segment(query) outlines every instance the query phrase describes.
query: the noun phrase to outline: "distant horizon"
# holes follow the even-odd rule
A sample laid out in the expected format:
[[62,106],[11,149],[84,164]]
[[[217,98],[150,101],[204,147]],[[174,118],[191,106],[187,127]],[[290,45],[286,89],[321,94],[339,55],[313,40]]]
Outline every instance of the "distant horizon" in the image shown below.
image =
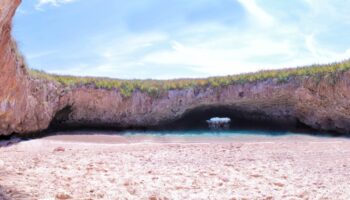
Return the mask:
[[208,0],[187,2],[183,0],[164,2],[160,0],[151,0],[140,2],[126,2],[118,0],[28,0],[22,2],[15,15],[13,35],[18,42],[30,68],[44,71],[52,74],[91,77],[101,77],[123,79],[160,79],[202,78],[232,75],[279,69],[301,67],[317,64],[326,64],[350,59],[350,38],[346,36],[350,34],[350,17],[347,10],[350,6],[350,2],[325,0],[321,1],[311,0],[299,0],[291,2],[283,2],[252,0]]

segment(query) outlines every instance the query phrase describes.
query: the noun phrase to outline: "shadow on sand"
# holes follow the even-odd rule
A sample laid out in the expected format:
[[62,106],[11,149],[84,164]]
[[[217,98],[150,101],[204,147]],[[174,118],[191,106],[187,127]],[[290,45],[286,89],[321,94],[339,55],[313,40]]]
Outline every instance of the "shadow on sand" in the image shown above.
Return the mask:
[[24,200],[28,199],[28,195],[21,191],[19,191],[13,188],[7,188],[1,185],[0,186],[0,200]]
[[[23,140],[17,137],[5,137],[1,138],[0,136],[0,148],[5,147],[6,147],[17,144]],[[1,200],[1,197],[0,199]]]

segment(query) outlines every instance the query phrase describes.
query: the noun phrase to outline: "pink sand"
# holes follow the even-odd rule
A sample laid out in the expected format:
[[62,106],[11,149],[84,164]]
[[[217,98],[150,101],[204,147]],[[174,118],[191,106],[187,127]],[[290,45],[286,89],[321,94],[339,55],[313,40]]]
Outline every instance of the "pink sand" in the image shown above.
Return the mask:
[[346,139],[317,138],[306,136],[261,137],[254,136],[225,138],[196,138],[186,139],[179,137],[144,137],[106,136],[102,135],[92,136],[56,136],[22,142],[14,145],[0,148],[0,199],[135,199],[350,199],[350,140]]

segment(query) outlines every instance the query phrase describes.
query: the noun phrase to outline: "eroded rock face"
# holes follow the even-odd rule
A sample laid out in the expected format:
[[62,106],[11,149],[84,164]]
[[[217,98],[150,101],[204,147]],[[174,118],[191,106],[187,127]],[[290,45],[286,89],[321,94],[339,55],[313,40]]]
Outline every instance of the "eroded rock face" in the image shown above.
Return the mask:
[[328,130],[335,131],[339,133],[349,133],[350,131],[350,80],[350,71],[337,75],[327,75],[318,80],[314,78],[305,79],[300,86],[295,92],[295,96],[297,100],[297,104],[295,106],[295,116],[302,122],[317,130]]
[[17,49],[17,47],[11,36],[11,24],[16,8],[20,4],[20,0],[1,0],[0,3],[0,87],[0,135],[7,135],[13,133],[26,133],[41,130],[47,128],[48,124],[51,120],[59,105],[59,98],[60,90],[57,84],[42,80],[33,80],[29,77],[22,58]]
[[172,90],[159,97],[152,97],[145,93],[140,92],[136,92],[129,98],[122,97],[117,90],[107,90],[87,88],[79,88],[72,90],[69,100],[71,109],[68,118],[65,119],[65,123],[73,125],[77,123],[84,124],[106,125],[126,128],[129,127],[148,127],[155,126],[170,122],[180,118],[186,113],[199,107],[209,106],[218,107],[223,106],[247,113],[258,113],[262,116],[279,120],[283,120],[296,121],[294,110],[296,103],[294,92],[298,87],[298,83],[293,81],[286,84],[281,84],[276,81],[270,80],[258,83],[249,83],[242,85],[232,85],[225,87],[217,88],[207,87],[209,88],[195,89]]
[[20,2],[19,0],[1,0],[0,3],[0,101],[0,134],[7,134],[13,132],[15,128],[20,122],[19,118],[22,114],[21,109],[18,108],[24,108],[26,103],[25,90],[26,81],[25,70],[20,66],[22,65],[21,61],[18,57],[16,48],[15,44],[12,40],[11,35],[11,21],[16,9]]
[[20,55],[11,37],[11,21],[16,8],[19,4],[20,0],[0,0],[0,7],[0,123],[0,135],[7,135],[12,133],[23,134],[45,130],[53,120],[63,125],[91,126],[128,128],[133,127],[147,127],[158,126],[179,119],[187,113],[202,107],[224,107],[240,113],[242,117],[249,119],[261,118],[278,121],[287,121],[293,123],[300,122],[319,130],[329,130],[344,133],[350,133],[350,103],[349,99],[350,71],[336,75],[327,75],[320,77],[291,77],[288,81],[281,83],[274,79],[257,82],[231,85],[217,88],[210,87],[193,89],[171,90],[159,97],[154,97],[136,90],[131,97],[123,97],[117,89],[107,90],[85,86],[66,88],[57,83],[33,78],[28,75]]
[[300,77],[290,78],[286,83],[281,83],[274,79],[251,83],[231,85],[219,88],[212,88],[173,90],[158,98],[154,98],[142,92],[136,92],[129,98],[123,98],[117,90],[109,90],[82,88],[73,89],[69,97],[71,111],[65,120],[66,124],[71,125],[78,124],[83,126],[92,124],[105,126],[129,128],[130,127],[149,127],[161,125],[178,119],[192,110],[202,107],[226,107],[240,113],[240,117],[253,120],[257,118],[268,121],[278,121],[292,123],[300,122],[317,130],[335,131],[341,133],[349,133],[350,129],[350,71],[332,76],[323,76],[318,78],[312,77]]

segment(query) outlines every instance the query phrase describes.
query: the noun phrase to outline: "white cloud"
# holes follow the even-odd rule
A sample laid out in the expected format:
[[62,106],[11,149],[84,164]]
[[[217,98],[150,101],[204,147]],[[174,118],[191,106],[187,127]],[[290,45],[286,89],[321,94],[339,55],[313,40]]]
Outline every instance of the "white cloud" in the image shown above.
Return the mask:
[[237,0],[246,10],[252,17],[255,21],[258,21],[260,25],[265,26],[269,26],[273,25],[274,21],[274,18],[261,7],[257,4],[255,0]]
[[31,53],[26,55],[26,58],[29,59],[38,59],[49,56],[57,52],[56,50],[52,50],[48,51],[44,51]]
[[[253,30],[237,31],[233,31],[229,29],[224,29],[220,26],[215,29],[213,25],[209,28],[215,35],[206,30],[208,35],[196,38],[198,32],[192,33],[186,33],[193,36],[187,36],[181,39],[172,40],[168,35],[157,33],[146,33],[135,35],[125,33],[125,36],[119,37],[112,41],[108,36],[103,40],[98,40],[92,45],[96,51],[95,55],[101,57],[101,61],[97,65],[87,64],[71,67],[53,72],[63,74],[105,76],[120,78],[153,78],[157,79],[170,78],[178,78],[180,74],[188,77],[211,76],[244,73],[257,71],[267,69],[274,69],[309,65],[317,63],[326,63],[343,60],[350,57],[350,49],[344,52],[336,52],[328,49],[319,44],[314,34],[305,34],[301,31],[293,27],[280,25],[278,29],[274,29],[258,34]],[[177,65],[179,73],[168,74],[166,70],[172,70]],[[154,71],[146,72],[151,66],[157,66],[159,70],[153,68]],[[188,69],[186,73],[181,72],[184,68]]]
[[329,50],[326,48],[324,48],[317,43],[315,39],[313,34],[305,36],[305,44],[307,48],[311,54],[314,59],[321,63],[328,63],[336,61],[344,60],[345,59],[350,58],[350,48],[343,52],[336,52]]
[[168,39],[166,35],[161,33],[151,33],[137,34],[137,35],[129,33],[116,39],[107,38],[107,42],[105,39],[94,41],[95,45],[93,46],[98,46],[96,53],[108,60],[125,59],[134,54],[138,51],[140,51],[147,48],[151,48],[152,46],[156,46],[161,43],[162,43]]
[[[257,0],[238,0],[245,10],[250,23],[243,26],[228,25],[212,22],[197,24],[189,24],[178,27],[178,30],[160,32],[145,32],[131,33],[119,26],[120,32],[114,33],[104,33],[99,37],[89,37],[89,54],[86,58],[93,60],[76,59],[87,63],[73,63],[65,68],[57,67],[55,73],[81,75],[106,76],[120,78],[180,78],[179,74],[188,77],[210,76],[242,73],[262,70],[301,66],[319,63],[326,63],[343,60],[350,57],[350,49],[341,45],[347,42],[337,41],[337,31],[331,31],[332,28],[344,27],[342,23],[349,23],[347,11],[348,6],[341,6],[331,1],[303,0],[306,6],[305,10],[293,12],[291,21],[285,20],[285,15],[291,14],[287,11],[280,12],[286,8],[282,4],[276,5],[274,0],[268,0],[263,4],[259,5]],[[46,5],[58,6],[75,0],[41,0],[41,6]],[[48,56],[44,53],[32,54],[32,58]],[[267,8],[271,3],[276,6]],[[343,31],[350,33],[346,27]],[[61,53],[66,54],[66,48]],[[172,72],[177,70],[177,74]]]
[[55,6],[57,7],[64,4],[71,3],[77,0],[38,0],[35,6],[36,9],[39,10],[43,10],[43,7],[47,5]]
[[[288,42],[271,41],[271,39],[265,40],[268,38],[257,38],[254,36],[245,36],[246,41],[244,43],[241,47],[242,42],[237,40],[236,41],[229,39],[223,39],[215,44],[211,41],[207,42],[203,41],[200,45],[187,43],[187,44],[180,43],[176,41],[172,42],[172,48],[166,50],[154,52],[147,55],[143,58],[142,63],[162,65],[177,65],[181,66],[186,65],[191,67],[193,71],[200,72],[208,76],[234,74],[254,71],[265,68],[278,67],[277,65],[273,65],[262,62],[254,61],[254,58],[260,57],[276,56],[277,53],[286,55],[294,53],[292,45]],[[222,45],[226,43],[234,43],[238,45],[231,48],[223,48]],[[224,38],[226,36],[220,36]]]

